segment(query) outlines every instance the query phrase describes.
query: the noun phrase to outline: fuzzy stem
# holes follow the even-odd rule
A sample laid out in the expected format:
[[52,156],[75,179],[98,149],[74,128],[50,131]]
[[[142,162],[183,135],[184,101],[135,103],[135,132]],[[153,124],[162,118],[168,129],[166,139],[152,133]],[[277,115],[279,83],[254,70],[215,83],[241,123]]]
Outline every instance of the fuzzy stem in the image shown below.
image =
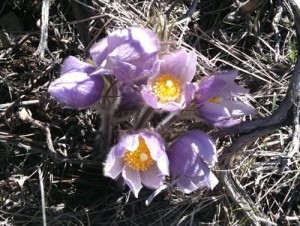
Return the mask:
[[[112,119],[113,111],[104,111],[102,117],[100,130],[102,134],[102,141],[100,145],[100,153],[102,154],[106,154],[108,151],[111,143],[112,133]],[[101,157],[100,155],[99,157]]]
[[133,130],[137,130],[143,128],[149,120],[150,120],[154,113],[154,109],[151,108],[147,106],[145,107],[144,107],[139,115],[137,120],[133,127]]
[[178,116],[180,112],[172,112],[164,119],[156,126],[155,131],[157,132],[161,129],[165,127],[166,127],[167,124],[168,126],[172,123],[173,123],[177,120],[177,116]]

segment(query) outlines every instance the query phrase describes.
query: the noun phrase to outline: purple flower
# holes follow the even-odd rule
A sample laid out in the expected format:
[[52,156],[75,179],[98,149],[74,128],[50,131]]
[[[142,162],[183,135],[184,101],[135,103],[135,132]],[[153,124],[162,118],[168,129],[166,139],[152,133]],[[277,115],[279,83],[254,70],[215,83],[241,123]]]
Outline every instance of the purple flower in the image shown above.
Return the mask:
[[68,107],[73,108],[85,108],[90,106],[96,102],[100,98],[102,91],[104,87],[104,83],[103,78],[99,75],[90,76],[91,73],[95,71],[95,67],[93,65],[83,62],[78,59],[74,57],[70,56],[64,62],[61,72],[62,76],[51,83],[48,89],[48,91],[55,99],[63,104]]
[[226,127],[231,126],[240,122],[240,121],[235,118],[245,115],[256,114],[255,110],[249,105],[243,102],[234,100],[234,97],[245,94],[249,91],[235,83],[234,81],[237,76],[237,71],[235,70],[221,73],[212,76],[207,79],[199,84],[198,89],[195,94],[195,103],[199,106],[198,111],[201,117],[208,121],[210,123],[218,127]]
[[137,108],[142,105],[143,102],[139,91],[138,90],[132,83],[123,82],[120,86],[121,101],[119,105],[119,108],[126,109]]
[[161,186],[165,176],[169,174],[169,162],[165,150],[165,146],[163,141],[159,134],[146,131],[134,134],[129,134],[122,136],[117,144],[111,149],[104,166],[104,175],[116,179],[121,173],[125,182],[133,192],[136,198],[138,194],[143,185],[148,188],[155,189]]
[[147,78],[153,76],[158,72],[159,68],[158,51],[159,53],[159,43],[155,33],[148,29],[136,26],[127,28],[119,29],[109,34],[108,36],[92,46],[90,50],[90,54],[94,62],[98,66],[96,73],[102,73],[114,75],[118,80],[123,81],[131,82]]
[[185,193],[189,193],[197,189],[201,188],[208,187],[212,189],[218,184],[218,180],[208,167],[206,162],[213,164],[217,161],[217,156],[216,149],[215,145],[210,136],[205,133],[201,131],[190,131],[176,139],[170,146],[168,151],[167,151],[169,159],[170,165],[170,172],[173,179],[176,179],[176,183],[178,187],[181,191]]
[[148,80],[148,84],[144,86],[141,92],[142,97],[146,104],[150,106],[155,109],[160,109],[168,111],[177,111],[186,107],[186,105],[190,103],[193,98],[194,92],[196,88],[193,84],[190,83],[195,75],[197,58],[195,52],[187,53],[185,49],[180,49],[172,54],[163,56],[161,64],[160,71],[158,75]]

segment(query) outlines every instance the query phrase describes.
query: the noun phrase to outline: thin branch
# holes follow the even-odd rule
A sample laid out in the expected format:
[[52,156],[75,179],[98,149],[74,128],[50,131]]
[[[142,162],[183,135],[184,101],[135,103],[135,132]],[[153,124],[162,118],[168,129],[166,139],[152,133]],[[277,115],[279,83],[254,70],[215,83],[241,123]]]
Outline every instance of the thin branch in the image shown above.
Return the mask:
[[33,55],[38,56],[39,56],[41,60],[48,62],[50,60],[46,59],[45,58],[45,51],[49,52],[49,53],[53,59],[53,57],[48,48],[48,42],[47,44],[48,34],[48,29],[49,13],[49,9],[50,5],[49,0],[43,0],[42,8],[41,27],[41,33],[39,45],[37,49],[34,53]]

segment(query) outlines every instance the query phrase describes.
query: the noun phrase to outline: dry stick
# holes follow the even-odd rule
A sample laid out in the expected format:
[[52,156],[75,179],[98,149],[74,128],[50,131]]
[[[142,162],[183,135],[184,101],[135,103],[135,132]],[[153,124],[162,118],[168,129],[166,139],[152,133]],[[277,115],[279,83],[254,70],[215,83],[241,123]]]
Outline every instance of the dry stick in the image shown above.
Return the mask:
[[40,184],[41,196],[42,210],[43,222],[43,226],[46,226],[47,225],[46,216],[46,211],[45,196],[44,187],[43,176],[41,170],[41,169],[42,168],[38,167],[39,180]]
[[[23,108],[19,113],[19,117],[20,119],[33,125],[38,128],[39,128],[44,131],[46,135],[47,145],[49,149],[51,157],[52,156],[56,156],[57,154],[52,143],[51,134],[49,126],[45,125],[39,121],[34,119],[30,116],[29,115],[25,108]],[[61,154],[63,154],[62,152]]]
[[187,17],[191,18],[193,14],[196,10],[196,8],[200,0],[193,0],[193,2],[191,6],[188,10],[187,13],[183,16],[184,17],[179,19],[182,19],[187,18]]
[[282,2],[281,0],[277,0],[277,5],[276,14],[274,18],[273,17],[272,26],[275,33],[275,62],[279,62],[278,61],[280,54],[280,44],[281,36],[278,28],[278,24],[281,18],[282,18],[283,6]]
[[39,56],[41,60],[48,61],[50,60],[45,59],[45,51],[48,51],[52,58],[54,58],[53,57],[48,48],[47,40],[48,38],[48,30],[49,12],[49,7],[50,5],[49,0],[43,0],[42,8],[41,27],[41,35],[39,45],[37,49],[34,53],[33,55],[38,56]]

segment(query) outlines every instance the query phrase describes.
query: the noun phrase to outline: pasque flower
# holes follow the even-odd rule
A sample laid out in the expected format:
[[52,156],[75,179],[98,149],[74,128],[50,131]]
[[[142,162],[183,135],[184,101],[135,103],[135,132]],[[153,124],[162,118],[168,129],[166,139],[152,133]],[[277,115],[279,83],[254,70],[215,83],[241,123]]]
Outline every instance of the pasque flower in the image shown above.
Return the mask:
[[143,131],[135,134],[129,134],[122,136],[117,144],[111,148],[104,166],[104,175],[115,179],[121,174],[125,182],[133,192],[136,198],[143,184],[146,188],[155,189],[161,186],[165,176],[169,174],[169,163],[165,149],[165,144],[159,134],[147,131]]
[[176,185],[181,191],[185,193],[189,193],[197,189],[201,188],[208,187],[212,189],[218,184],[218,180],[208,167],[207,163],[214,164],[217,160],[217,156],[216,149],[215,145],[210,136],[205,133],[201,131],[191,131],[177,138],[170,146],[167,152],[168,154],[170,165],[170,171],[172,178],[176,180]]
[[68,107],[75,108],[85,108],[90,106],[96,102],[100,98],[102,91],[104,87],[104,83],[103,79],[101,75],[97,74],[90,76],[91,73],[95,71],[95,67],[89,63],[83,62],[76,58],[71,56],[64,61],[61,72],[61,77],[52,82],[49,87],[48,91],[55,99],[63,104]]
[[185,49],[180,49],[173,53],[164,56],[161,61],[161,65],[159,73],[154,77],[148,80],[148,84],[144,86],[141,92],[142,97],[146,104],[150,106],[155,109],[160,109],[168,111],[177,111],[184,108],[188,103],[192,100],[195,89],[194,85],[190,83],[195,75],[197,58],[195,52],[191,52],[187,53]]
[[255,110],[249,105],[241,101],[234,100],[235,97],[246,94],[248,91],[244,88],[235,83],[234,81],[237,76],[237,70],[233,70],[231,71],[225,72],[214,75],[205,80],[198,85],[198,88],[195,94],[195,102],[198,107],[198,111],[201,117],[210,123],[218,127],[227,127],[241,122],[235,118],[245,115],[255,114]]
[[96,73],[110,74],[115,76],[118,80],[130,82],[148,78],[156,74],[159,68],[158,52],[160,48],[157,36],[151,30],[136,26],[120,29],[119,29],[111,33],[106,37],[93,45],[90,50],[90,55],[97,67]]
[[134,84],[126,82],[123,82],[120,86],[120,91],[121,99],[120,103],[118,107],[122,109],[128,109],[137,108],[142,105],[143,101],[141,97],[140,93],[138,90],[138,86],[135,86]]

